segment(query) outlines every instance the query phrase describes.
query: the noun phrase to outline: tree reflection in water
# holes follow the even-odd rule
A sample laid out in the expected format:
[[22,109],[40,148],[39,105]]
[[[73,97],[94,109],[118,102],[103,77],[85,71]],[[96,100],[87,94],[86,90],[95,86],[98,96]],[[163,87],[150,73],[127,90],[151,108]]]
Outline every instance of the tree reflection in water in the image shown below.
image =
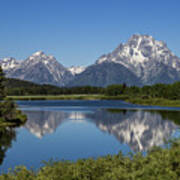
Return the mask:
[[12,144],[12,141],[16,139],[16,132],[14,128],[6,127],[0,127],[0,165],[2,164],[4,159],[6,155],[6,151],[10,148],[11,148]]

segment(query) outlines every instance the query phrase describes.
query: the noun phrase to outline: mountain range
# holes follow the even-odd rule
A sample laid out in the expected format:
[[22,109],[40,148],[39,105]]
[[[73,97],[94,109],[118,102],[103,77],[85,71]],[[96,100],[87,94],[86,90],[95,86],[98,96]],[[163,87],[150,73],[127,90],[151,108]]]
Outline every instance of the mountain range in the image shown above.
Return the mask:
[[36,52],[25,60],[17,60],[14,58],[5,58],[0,60],[0,64],[5,72],[7,77],[14,78],[31,81],[40,84],[51,84],[59,86],[83,86],[87,85],[96,86],[106,86],[112,84],[120,84],[125,83],[128,85],[134,85],[138,86],[147,85],[151,85],[157,83],[172,83],[176,81],[180,81],[180,58],[175,55],[171,51],[164,42],[155,40],[152,36],[146,35],[142,35],[136,34],[131,37],[127,42],[118,46],[115,50],[110,53],[103,55],[95,61],[95,63],[87,67],[71,67],[69,68],[65,67],[57,61],[55,57],[48,55],[41,51]]

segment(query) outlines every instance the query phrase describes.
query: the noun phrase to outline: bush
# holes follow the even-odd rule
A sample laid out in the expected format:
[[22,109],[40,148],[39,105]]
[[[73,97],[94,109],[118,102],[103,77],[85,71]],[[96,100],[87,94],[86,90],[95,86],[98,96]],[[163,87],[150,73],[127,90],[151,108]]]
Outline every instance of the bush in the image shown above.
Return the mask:
[[153,180],[176,180],[180,179],[180,141],[179,140],[172,142],[171,147],[164,149],[157,147],[155,147],[144,156],[140,153],[135,155],[128,156],[124,156],[120,153],[112,156],[108,155],[104,157],[100,157],[97,159],[85,159],[79,160],[75,162],[63,161],[58,161],[52,162],[52,161],[45,163],[45,166],[40,169],[36,172],[29,170],[25,167],[17,167],[14,171],[10,171],[8,174],[4,174],[0,176],[0,180],[55,180],[138,180],[144,180],[148,179]]
[[25,114],[24,116],[20,110],[17,110],[17,106],[13,101],[9,99],[10,100],[3,101],[5,102],[0,102],[0,121],[2,122],[6,122],[15,124],[19,125],[20,124],[25,123],[27,118]]

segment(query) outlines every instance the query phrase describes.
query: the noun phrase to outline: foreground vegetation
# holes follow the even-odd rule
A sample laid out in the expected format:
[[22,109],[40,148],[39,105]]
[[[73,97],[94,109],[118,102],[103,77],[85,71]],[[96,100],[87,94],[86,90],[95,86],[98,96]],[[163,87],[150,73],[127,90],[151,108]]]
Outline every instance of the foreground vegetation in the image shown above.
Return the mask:
[[26,116],[22,114],[20,110],[17,110],[17,107],[15,103],[10,99],[6,99],[6,92],[5,85],[4,85],[6,80],[4,76],[4,74],[1,68],[0,66],[0,127],[5,126],[14,126],[19,125],[26,122]]
[[180,143],[177,139],[177,141],[172,143],[171,148],[161,149],[163,148],[155,148],[150,151],[146,156],[139,154],[128,156],[124,156],[120,153],[117,155],[101,157],[97,159],[93,159],[79,160],[77,162],[61,161],[44,163],[46,165],[37,172],[29,170],[25,167],[18,167],[14,170],[0,176],[0,180],[55,180],[118,180],[171,180],[176,180],[180,179]]

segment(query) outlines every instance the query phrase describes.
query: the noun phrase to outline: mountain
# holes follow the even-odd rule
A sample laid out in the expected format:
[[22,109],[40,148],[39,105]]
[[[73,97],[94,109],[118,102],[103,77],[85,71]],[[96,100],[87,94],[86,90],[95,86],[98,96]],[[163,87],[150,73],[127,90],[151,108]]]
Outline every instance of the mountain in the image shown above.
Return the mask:
[[17,67],[21,64],[21,61],[17,61],[15,58],[11,57],[7,58],[5,58],[1,60],[0,61],[0,65],[4,71],[9,71]]
[[158,83],[173,83],[176,81],[180,81],[180,58],[173,54],[164,42],[156,40],[151,36],[147,35],[140,35],[136,34],[131,37],[127,42],[118,46],[115,50],[108,54],[102,55],[94,64],[89,66],[85,68],[80,66],[67,68],[62,65],[52,56],[46,55],[41,51],[35,53],[24,61],[18,61],[13,58],[6,58],[0,61],[0,64],[8,77],[31,81],[36,83],[45,84],[49,84],[61,86],[82,86],[86,85],[97,86],[106,86],[112,84],[119,84],[125,83],[128,85],[134,85],[139,86],[146,85],[150,85]]
[[126,83],[129,85],[135,85],[140,86],[142,85],[140,81],[133,72],[129,71],[129,69],[124,66],[123,65],[111,62],[104,62],[100,64],[95,64],[90,66],[86,68],[86,70],[81,73],[76,75],[73,80],[68,83],[67,86],[85,86],[87,85],[104,87],[109,85],[112,84],[121,84]]
[[82,73],[84,70],[85,72],[86,67],[82,66],[71,66],[71,67],[67,69],[74,75],[76,75]]
[[[30,81],[41,84],[49,84],[61,86],[64,86],[66,82],[67,82],[73,78],[73,77],[72,73],[57,61],[53,56],[49,56],[44,53],[45,52],[39,51],[38,51],[28,58],[20,63],[15,63],[14,67],[12,68],[7,68],[5,69],[3,68],[7,76],[8,77],[13,78]],[[12,61],[15,61],[12,58],[10,63],[9,61],[9,64],[13,64]],[[5,63],[2,59],[1,63],[5,65]]]
[[74,81],[68,84],[74,86],[87,85],[102,86],[106,86],[110,84],[114,84],[125,83],[129,85],[150,85],[158,83],[172,83],[180,80],[180,59],[172,53],[164,42],[155,40],[152,36],[144,35],[133,35],[125,44],[121,44],[113,51],[107,55],[103,55],[97,60],[95,64],[89,67],[84,71],[76,76]]
[[144,35],[133,35],[128,41],[128,42],[124,44],[120,44],[113,52],[103,56],[98,59],[96,63],[100,64],[104,62],[112,62],[121,64],[126,67],[138,77],[143,84],[166,83],[171,83],[175,81],[180,80],[180,59],[172,53],[164,42],[155,40],[152,36]]

